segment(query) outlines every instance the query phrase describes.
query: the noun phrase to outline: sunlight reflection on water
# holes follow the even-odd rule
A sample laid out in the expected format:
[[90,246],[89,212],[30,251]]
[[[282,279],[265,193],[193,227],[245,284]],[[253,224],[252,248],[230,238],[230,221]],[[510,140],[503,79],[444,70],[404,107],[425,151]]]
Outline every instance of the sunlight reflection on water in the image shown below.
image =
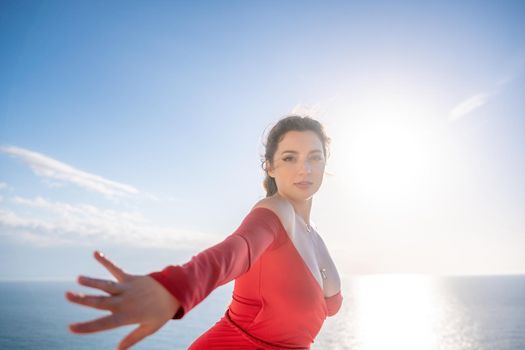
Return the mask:
[[455,291],[449,288],[450,282],[438,277],[414,274],[390,274],[386,275],[378,275],[356,276],[348,279],[344,291],[344,303],[337,317],[327,319],[323,330],[312,349],[326,349],[377,350],[392,349],[415,350],[450,350],[491,349],[481,342],[482,338],[476,316]]

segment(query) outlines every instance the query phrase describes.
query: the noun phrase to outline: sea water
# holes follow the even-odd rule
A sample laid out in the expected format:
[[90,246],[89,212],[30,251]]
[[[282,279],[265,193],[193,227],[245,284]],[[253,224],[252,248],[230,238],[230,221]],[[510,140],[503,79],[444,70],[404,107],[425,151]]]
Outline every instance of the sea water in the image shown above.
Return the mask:
[[[434,277],[422,275],[366,275],[362,276],[342,276],[344,301],[341,310],[333,317],[328,317],[311,349],[387,350],[516,350],[525,349],[525,275]],[[115,349],[119,341],[136,326],[128,326],[109,331],[86,335],[71,334],[67,328],[67,324],[105,316],[106,312],[69,303],[64,297],[64,291],[96,292],[72,282],[0,282],[0,349]],[[231,298],[233,282],[217,289],[181,320],[171,320],[160,330],[136,345],[133,349],[186,349],[192,341],[218,321],[226,309]]]

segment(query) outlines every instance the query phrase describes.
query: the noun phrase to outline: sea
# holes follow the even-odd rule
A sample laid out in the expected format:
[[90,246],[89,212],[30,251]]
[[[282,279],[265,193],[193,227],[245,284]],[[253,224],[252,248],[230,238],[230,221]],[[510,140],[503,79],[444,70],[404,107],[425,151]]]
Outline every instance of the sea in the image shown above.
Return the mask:
[[[413,274],[378,274],[374,275],[342,275],[343,306],[335,316],[327,318],[310,349],[390,350],[525,350],[525,275],[467,276],[432,276]],[[116,349],[118,342],[135,327],[128,326],[109,331],[85,335],[71,334],[66,326],[70,323],[89,320],[103,316],[108,313],[70,303],[64,297],[64,291],[97,292],[72,282],[33,281],[29,282],[0,282],[0,349],[57,349]],[[186,349],[192,341],[217,322],[224,313],[230,301],[233,286],[232,282],[215,290],[181,320],[171,320],[163,328],[136,345],[132,349]]]

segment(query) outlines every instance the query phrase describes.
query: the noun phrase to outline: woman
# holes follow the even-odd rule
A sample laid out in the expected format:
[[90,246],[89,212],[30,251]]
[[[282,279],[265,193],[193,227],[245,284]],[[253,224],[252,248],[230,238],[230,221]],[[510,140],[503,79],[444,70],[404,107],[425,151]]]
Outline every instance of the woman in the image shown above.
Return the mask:
[[323,241],[310,221],[312,198],[322,184],[329,140],[319,122],[308,117],[290,116],[279,121],[269,132],[263,165],[266,175],[264,183],[267,194],[265,198],[257,202],[244,219],[238,229],[221,242],[199,253],[184,265],[168,266],[164,270],[141,276],[127,274],[100,253],[95,251],[95,258],[115,276],[116,282],[80,276],[78,281],[82,285],[106,291],[110,296],[87,296],[66,292],[66,298],[72,302],[113,312],[107,316],[92,321],[70,325],[70,331],[77,333],[96,332],[130,324],[140,325],[122,340],[117,349],[126,349],[160,329],[168,320],[182,318],[217,287],[235,279],[232,301],[222,318],[213,326],[192,343],[189,349],[308,349],[318,333],[326,317],[336,314],[342,303],[339,274]]

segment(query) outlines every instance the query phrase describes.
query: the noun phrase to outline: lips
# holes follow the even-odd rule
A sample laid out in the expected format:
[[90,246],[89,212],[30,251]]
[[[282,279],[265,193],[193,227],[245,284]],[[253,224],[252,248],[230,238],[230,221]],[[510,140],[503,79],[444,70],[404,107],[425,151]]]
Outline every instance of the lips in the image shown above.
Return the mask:
[[303,182],[294,183],[295,186],[299,188],[304,190],[309,188],[312,184],[312,182],[305,181],[301,181]]

